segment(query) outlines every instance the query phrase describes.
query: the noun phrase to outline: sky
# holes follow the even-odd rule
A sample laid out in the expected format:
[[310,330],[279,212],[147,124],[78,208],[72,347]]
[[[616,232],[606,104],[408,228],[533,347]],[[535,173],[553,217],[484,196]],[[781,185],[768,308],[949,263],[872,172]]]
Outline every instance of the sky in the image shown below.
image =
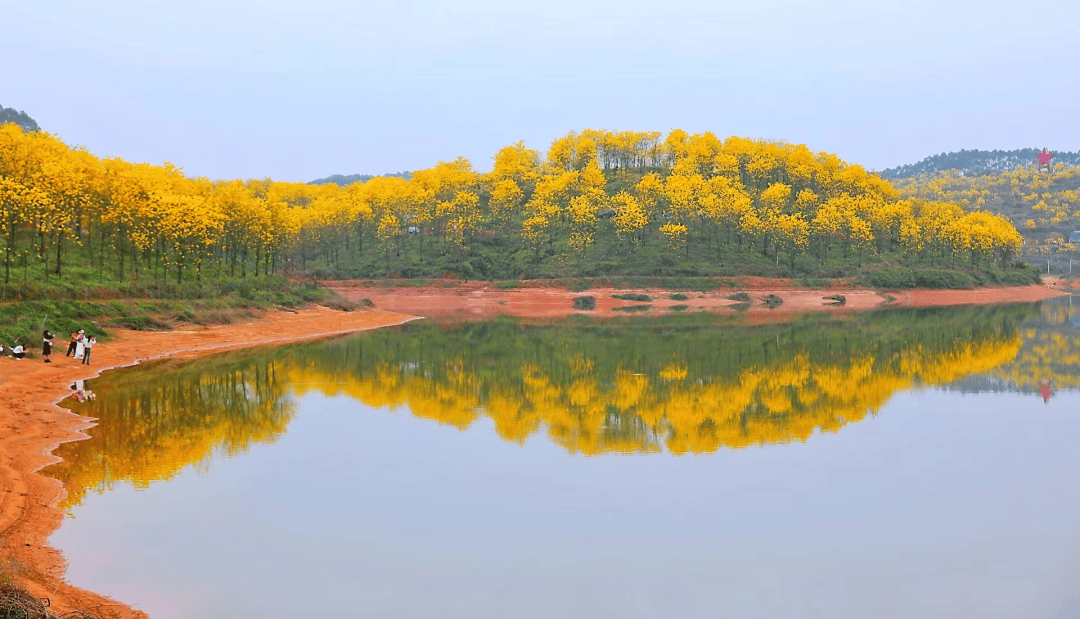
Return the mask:
[[341,0],[189,0],[182,2],[44,0],[4,6],[0,58],[0,105],[27,111],[43,129],[99,155],[153,163],[173,162],[192,176],[306,181],[334,174],[375,174],[418,169],[463,156],[485,172],[498,149],[521,140],[543,152],[555,138],[585,128],[666,132],[671,129],[786,140],[878,170],[961,149],[1080,148],[1080,124],[1074,121],[1080,84],[1075,41],[1080,4],[1069,2],[907,1],[903,2],[758,0],[738,2],[548,0],[521,5],[495,0],[360,2]]

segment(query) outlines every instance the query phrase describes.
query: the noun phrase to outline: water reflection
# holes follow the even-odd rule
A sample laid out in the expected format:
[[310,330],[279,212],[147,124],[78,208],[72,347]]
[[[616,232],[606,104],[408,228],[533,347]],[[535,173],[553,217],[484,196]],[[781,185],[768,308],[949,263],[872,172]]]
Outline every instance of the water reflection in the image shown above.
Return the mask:
[[[55,451],[64,461],[49,469],[49,474],[61,480],[69,493],[63,506],[78,505],[89,488],[102,492],[123,480],[143,489],[152,481],[168,479],[187,466],[205,465],[213,453],[239,454],[255,443],[272,441],[284,433],[294,413],[294,404],[287,396],[287,384],[278,378],[280,363],[265,355],[226,355],[193,362],[166,361],[135,370],[112,372],[93,382],[93,392],[102,396],[77,402],[73,397],[64,403],[76,412],[101,419],[100,424],[88,431],[92,439],[63,445]],[[89,384],[74,386],[84,393]]]
[[991,372],[992,376],[1000,381],[1004,390],[1037,394],[1047,402],[1058,390],[1080,388],[1080,304],[1073,304],[1071,297],[1042,303],[1037,315],[1024,323],[1021,333],[1023,345],[1016,358]]
[[69,488],[67,506],[78,504],[89,488],[102,491],[123,480],[143,488],[151,481],[170,478],[187,465],[202,466],[216,452],[232,454],[282,435],[294,412],[294,394],[346,395],[374,407],[407,408],[413,415],[463,429],[486,416],[503,439],[520,443],[541,432],[573,454],[670,452],[677,455],[805,440],[816,432],[832,432],[879,410],[894,393],[915,387],[945,385],[972,391],[988,379],[998,388],[1038,388],[1043,376],[1056,387],[1077,383],[1075,343],[1080,334],[1057,305],[937,310],[898,310],[836,317],[813,315],[782,325],[751,326],[712,315],[528,324],[512,320],[457,324],[421,323],[332,341],[228,354],[194,361],[170,361],[108,374],[93,383],[98,400],[68,403],[74,411],[101,419],[90,440],[62,445],[57,452],[64,460],[49,471]]

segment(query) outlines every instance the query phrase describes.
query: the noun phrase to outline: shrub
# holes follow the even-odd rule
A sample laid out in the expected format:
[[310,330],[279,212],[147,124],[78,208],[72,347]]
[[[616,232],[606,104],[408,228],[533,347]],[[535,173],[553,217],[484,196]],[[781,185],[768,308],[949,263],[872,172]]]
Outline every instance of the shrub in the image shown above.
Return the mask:
[[929,288],[944,288],[953,289],[970,288],[975,286],[977,282],[971,275],[962,272],[940,269],[924,269],[916,272],[915,282],[917,286]]
[[726,299],[740,302],[744,303],[748,303],[752,300],[749,294],[745,292],[738,292],[726,296]]
[[676,293],[669,296],[669,299],[679,301],[683,301],[688,299],[688,296],[684,294],[680,293]]
[[1040,276],[1038,272],[1033,270],[1029,270],[1018,271],[1007,271],[999,275],[1000,284],[1013,286],[1016,285],[1026,285],[1040,282]]
[[595,309],[596,302],[594,296],[584,296],[582,297],[575,297],[573,300],[573,308],[581,310],[591,310]]
[[882,288],[911,288],[916,286],[916,275],[914,270],[906,267],[884,267],[876,270],[870,273],[869,278],[870,284],[875,287]]
[[517,288],[522,286],[522,282],[519,280],[509,280],[505,281],[500,281],[495,284],[495,288],[500,289],[510,289]]
[[648,295],[633,293],[626,293],[624,294],[614,294],[610,296],[615,299],[637,301],[647,302],[653,300]]
[[333,291],[322,303],[325,307],[336,310],[350,312],[358,310],[362,308],[362,304],[346,298]]
[[619,307],[613,308],[612,307],[613,311],[636,312],[641,312],[648,311],[651,307],[651,305],[635,305],[633,306]]

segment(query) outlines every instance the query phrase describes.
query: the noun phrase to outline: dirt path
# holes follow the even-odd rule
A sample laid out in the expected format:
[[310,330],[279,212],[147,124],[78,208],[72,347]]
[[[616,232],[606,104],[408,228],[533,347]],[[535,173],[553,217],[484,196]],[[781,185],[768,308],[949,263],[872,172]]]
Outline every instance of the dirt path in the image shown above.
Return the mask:
[[81,431],[92,426],[94,421],[57,406],[58,402],[72,394],[70,386],[76,380],[95,378],[102,371],[156,358],[192,356],[256,345],[283,343],[399,324],[417,317],[381,310],[345,313],[320,307],[295,313],[274,311],[251,323],[165,332],[120,331],[114,340],[94,347],[90,367],[64,356],[66,342],[57,346],[52,365],[38,359],[14,360],[0,357],[0,536],[0,557],[15,561],[23,571],[24,584],[34,596],[51,598],[52,610],[58,614],[72,610],[116,612],[120,617],[143,617],[147,615],[103,596],[68,585],[63,579],[67,564],[59,551],[48,546],[47,539],[62,523],[63,514],[57,507],[65,495],[61,483],[38,473],[42,468],[59,460],[50,453],[61,443],[87,438]]
[[[672,299],[675,290],[592,288],[577,293],[562,288],[528,287],[502,289],[489,282],[458,282],[451,286],[394,287],[365,285],[361,282],[325,282],[326,286],[351,299],[370,298],[378,308],[432,317],[441,316],[478,319],[502,315],[536,318],[555,318],[578,314],[606,317],[633,314],[655,315],[674,312],[721,311],[743,310],[755,322],[785,320],[793,313],[813,311],[859,311],[887,307],[921,307],[1039,301],[1068,293],[1050,286],[1057,281],[1041,285],[965,290],[931,290],[919,289],[885,292],[845,286],[814,290],[796,287],[788,280],[744,277],[739,288],[712,292],[684,291],[685,299]],[[590,311],[574,310],[573,298],[591,295],[595,300],[595,309]],[[650,296],[650,301],[613,299],[612,294],[638,293]],[[726,297],[737,291],[747,292],[751,300],[748,306]],[[778,296],[783,303],[771,310],[763,301],[770,295]],[[827,297],[836,295],[845,297],[842,305]]]

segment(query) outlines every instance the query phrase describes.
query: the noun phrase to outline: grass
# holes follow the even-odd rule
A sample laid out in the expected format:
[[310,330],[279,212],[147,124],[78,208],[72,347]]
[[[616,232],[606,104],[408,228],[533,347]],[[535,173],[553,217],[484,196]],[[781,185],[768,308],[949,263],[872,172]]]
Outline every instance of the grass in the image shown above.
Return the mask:
[[6,348],[21,343],[32,351],[40,351],[42,329],[47,329],[55,335],[54,348],[63,349],[71,332],[81,329],[105,342],[110,338],[110,329],[167,330],[178,324],[225,324],[250,318],[256,311],[272,307],[297,308],[317,302],[344,311],[355,311],[371,304],[350,301],[312,283],[296,284],[278,277],[261,277],[254,280],[207,283],[203,285],[119,286],[104,291],[97,288],[73,289],[56,281],[8,288],[9,300],[0,304],[0,341]]
[[589,281],[585,279],[575,279],[563,284],[564,288],[572,292],[580,292],[589,289],[591,286]]

